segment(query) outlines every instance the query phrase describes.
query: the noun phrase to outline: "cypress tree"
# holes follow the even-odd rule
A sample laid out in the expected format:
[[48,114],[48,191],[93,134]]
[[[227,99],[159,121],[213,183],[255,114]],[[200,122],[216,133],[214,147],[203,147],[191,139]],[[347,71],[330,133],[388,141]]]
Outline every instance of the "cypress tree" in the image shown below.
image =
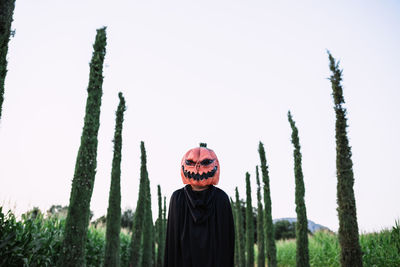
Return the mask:
[[[167,222],[166,213],[167,215],[166,202],[166,196],[164,196],[163,205],[163,238],[164,244],[165,246],[166,236]],[[163,253],[164,255],[164,250]]]
[[154,236],[154,228],[152,216],[151,203],[150,182],[148,176],[147,167],[146,170],[146,176],[144,206],[143,234],[142,241],[142,248],[143,250],[140,267],[149,267],[154,265],[155,259]]
[[300,150],[300,146],[298,134],[298,130],[292,117],[292,116],[289,110],[288,114],[288,118],[290,125],[292,129],[292,141],[294,148],[294,153],[293,151],[294,159],[295,185],[295,198],[297,218],[296,225],[296,266],[303,267],[310,267],[309,261],[308,238],[308,222],[306,212],[305,199],[304,201],[305,190],[303,178],[302,165],[302,156]]
[[130,246],[130,254],[129,267],[135,267],[140,266],[141,259],[142,253],[142,239],[143,225],[145,213],[145,205],[147,176],[146,157],[146,153],[143,140],[140,145],[141,151],[141,159],[140,178],[139,191],[136,209],[133,222],[131,243]]
[[162,201],[161,188],[159,184],[158,186],[158,204],[159,210],[157,223],[156,227],[157,235],[157,257],[156,266],[158,267],[162,266],[163,259],[163,255],[162,251],[164,250],[163,233],[163,219],[162,215],[163,215],[162,205]]
[[235,212],[236,216],[236,222],[235,226],[236,230],[236,238],[234,238],[238,240],[238,246],[239,262],[238,266],[242,267],[246,266],[245,249],[244,229],[243,226],[243,218],[241,215],[241,209],[239,197],[238,189],[236,186],[235,190],[236,194],[236,204],[235,202],[236,210]]
[[[235,239],[234,254],[234,266],[238,266],[239,262],[238,241],[238,237],[237,233],[236,228],[235,226]],[[237,221],[236,220],[237,217],[236,212],[236,208],[235,204],[232,199],[233,198],[230,198],[232,210],[233,217],[235,221],[235,225],[236,225]]]
[[259,153],[261,165],[260,164],[261,169],[264,186],[264,204],[265,210],[264,225],[266,237],[266,251],[268,263],[268,267],[276,267],[277,265],[276,250],[276,246],[274,236],[274,227],[272,219],[270,189],[269,176],[268,169],[264,147],[260,141],[258,151]]
[[166,212],[167,212],[166,205],[166,198],[164,195],[163,206],[163,219],[162,236],[163,250],[161,251],[162,255],[162,262],[164,265],[164,259],[166,240],[167,223]]
[[339,224],[339,229],[338,233],[341,250],[341,266],[355,267],[362,266],[362,254],[359,242],[359,236],[356,209],[356,205],[353,187],[354,181],[353,168],[352,170],[353,163],[351,158],[352,154],[347,135],[347,126],[346,110],[343,106],[344,103],[343,90],[341,83],[342,79],[342,70],[339,69],[339,62],[336,62],[328,50],[330,64],[329,66],[332,73],[330,79],[333,92],[334,108],[336,115],[336,157],[337,179],[337,197]]
[[251,193],[250,175],[247,171],[246,174],[246,252],[247,256],[246,265],[248,267],[253,267],[254,265],[254,232],[253,211]]
[[5,80],[7,72],[7,61],[8,45],[10,38],[13,33],[11,30],[11,26],[13,19],[13,14],[15,6],[15,0],[2,0],[0,3],[0,120],[2,115],[2,105],[4,100],[4,96]]
[[124,112],[126,109],[125,104],[125,100],[121,92],[118,94],[119,98],[119,104],[116,113],[116,123],[114,137],[114,152],[112,164],[111,182],[110,189],[106,223],[107,223],[106,232],[105,253],[104,266],[120,266],[120,237],[119,239],[121,224],[121,192],[120,187],[121,165],[122,136],[122,132],[124,116]]
[[83,130],[81,138],[81,142],[77,157],[69,204],[68,213],[66,220],[64,238],[60,255],[58,266],[85,266],[85,249],[90,212],[90,202],[94,184],[97,162],[96,163],[97,151],[97,140],[99,124],[103,77],[102,72],[104,59],[106,51],[106,27],[97,30],[95,42],[93,46],[94,50],[90,65],[90,74],[88,88],[88,95],[86,105],[86,111]]
[[258,255],[257,262],[257,266],[265,266],[265,251],[264,240],[265,242],[264,233],[264,218],[262,202],[261,185],[260,187],[259,170],[257,165],[256,167],[256,171],[257,193],[257,241]]

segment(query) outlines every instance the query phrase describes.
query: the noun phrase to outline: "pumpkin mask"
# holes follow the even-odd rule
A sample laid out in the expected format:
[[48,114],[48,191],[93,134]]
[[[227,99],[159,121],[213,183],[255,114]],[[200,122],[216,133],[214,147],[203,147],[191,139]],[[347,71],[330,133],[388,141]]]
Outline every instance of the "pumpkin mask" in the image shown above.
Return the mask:
[[220,169],[219,162],[216,155],[213,150],[207,148],[205,143],[201,143],[200,147],[194,148],[190,150],[183,156],[181,164],[181,175],[183,183],[198,186],[214,185],[218,184],[219,180]]

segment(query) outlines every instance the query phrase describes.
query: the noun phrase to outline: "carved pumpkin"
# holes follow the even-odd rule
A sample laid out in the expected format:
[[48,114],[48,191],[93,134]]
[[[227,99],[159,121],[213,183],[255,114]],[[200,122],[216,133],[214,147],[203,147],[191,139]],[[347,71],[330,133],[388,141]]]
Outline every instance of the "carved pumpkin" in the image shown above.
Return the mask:
[[183,156],[181,164],[181,175],[183,183],[198,186],[214,185],[218,184],[219,179],[220,169],[219,163],[216,155],[213,150],[207,148],[205,143],[201,143],[200,147],[194,148],[190,150]]

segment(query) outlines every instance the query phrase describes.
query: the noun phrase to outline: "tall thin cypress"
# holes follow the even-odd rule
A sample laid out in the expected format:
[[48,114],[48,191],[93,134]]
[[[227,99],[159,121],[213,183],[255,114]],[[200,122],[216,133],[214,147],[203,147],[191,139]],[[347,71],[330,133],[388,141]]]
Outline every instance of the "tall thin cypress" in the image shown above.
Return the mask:
[[302,167],[302,156],[300,150],[300,145],[299,141],[298,130],[292,117],[292,116],[289,110],[288,114],[288,118],[290,125],[292,129],[292,133],[291,137],[294,148],[293,156],[294,156],[295,188],[295,198],[297,218],[296,225],[296,266],[301,267],[310,267],[309,259],[308,238],[308,222],[306,212],[306,207],[304,197],[305,193],[305,189],[304,185]]
[[251,193],[250,175],[247,171],[246,174],[246,257],[246,266],[249,267],[254,267],[254,230],[253,211]]
[[328,51],[329,60],[330,62],[329,66],[332,73],[330,79],[333,92],[334,108],[336,115],[336,157],[337,179],[337,197],[339,224],[339,229],[338,233],[341,250],[341,266],[355,267],[362,266],[362,254],[359,241],[359,236],[356,209],[356,205],[353,187],[354,184],[353,163],[351,158],[352,154],[347,135],[347,126],[346,110],[343,106],[344,103],[343,90],[341,83],[342,79],[342,70],[339,69],[339,65]]
[[264,186],[264,206],[265,210],[264,225],[266,237],[266,251],[268,263],[268,267],[276,267],[277,265],[276,250],[276,246],[274,236],[274,227],[272,219],[270,190],[270,186],[268,169],[264,147],[260,141],[258,152],[259,152],[260,160],[261,164],[260,164],[262,175]]
[[166,198],[164,195],[163,202],[163,219],[162,236],[162,240],[164,248],[162,251],[162,261],[164,265],[165,244],[166,240],[167,223],[167,219],[166,216],[167,212],[166,203]]
[[126,109],[125,100],[121,92],[118,94],[119,98],[119,104],[116,113],[116,121],[114,137],[114,152],[112,164],[111,182],[109,196],[109,203],[107,212],[106,227],[106,236],[104,260],[104,266],[120,266],[120,243],[121,213],[121,193],[120,186],[121,166],[122,134],[124,116],[124,112]]
[[2,0],[0,3],[0,120],[2,116],[2,105],[4,101],[4,96],[5,80],[7,72],[7,63],[8,45],[11,34],[12,36],[11,25],[13,20],[13,16],[15,5],[15,0]]
[[149,186],[150,209],[150,213],[149,220],[151,223],[151,239],[152,259],[151,257],[152,262],[152,266],[156,267],[156,262],[157,258],[156,251],[156,231],[155,224],[153,220],[152,210],[151,205],[151,194],[150,185],[150,181],[148,180]]
[[140,145],[141,153],[141,159],[140,178],[139,191],[136,209],[133,221],[132,234],[131,242],[130,247],[130,254],[129,267],[135,267],[140,266],[140,264],[142,253],[142,243],[143,225],[145,213],[145,205],[147,176],[146,157],[146,153],[143,140]]
[[[236,228],[235,226],[235,238],[234,255],[234,266],[238,267],[239,265],[239,260],[238,243],[239,242]],[[237,216],[236,213],[235,203],[233,202],[232,198],[230,198],[232,210],[233,217],[235,221],[236,221]],[[236,223],[238,222],[234,222]]]
[[85,250],[90,211],[90,204],[95,178],[97,162],[97,140],[99,125],[100,111],[102,92],[103,76],[102,74],[104,59],[106,52],[106,27],[97,30],[97,35],[93,46],[94,50],[90,64],[90,72],[88,88],[87,87],[88,95],[86,105],[86,111],[83,130],[81,138],[81,142],[76,161],[74,177],[72,182],[72,186],[63,242],[58,264],[58,266],[85,266]]
[[151,201],[150,182],[148,176],[147,167],[146,169],[146,173],[145,196],[144,214],[143,229],[143,234],[142,241],[143,239],[142,248],[143,250],[140,267],[148,267],[153,266],[155,259],[154,236],[154,227],[153,223],[151,205]]
[[244,229],[243,224],[243,219],[241,209],[240,201],[239,196],[238,189],[236,186],[235,190],[236,194],[236,201],[235,206],[236,210],[235,212],[236,216],[235,221],[236,221],[235,225],[236,229],[236,238],[234,238],[238,240],[238,246],[239,262],[238,266],[242,267],[246,266],[245,247]]
[[265,240],[264,235],[264,218],[262,202],[262,197],[260,181],[259,176],[259,170],[257,165],[256,167],[256,172],[257,194],[257,245],[258,251],[257,266],[265,266],[265,248],[264,244]]
[[163,216],[162,203],[162,199],[161,188],[159,184],[158,186],[158,209],[159,207],[158,218],[156,227],[157,235],[157,257],[156,266],[158,267],[162,266],[163,259],[163,255],[162,251],[164,250],[163,229],[163,219],[162,214]]

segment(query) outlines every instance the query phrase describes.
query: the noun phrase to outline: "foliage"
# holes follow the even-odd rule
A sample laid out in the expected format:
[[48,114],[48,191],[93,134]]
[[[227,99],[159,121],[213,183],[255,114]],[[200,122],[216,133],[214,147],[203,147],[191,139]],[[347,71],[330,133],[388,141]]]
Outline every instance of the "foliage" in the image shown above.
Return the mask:
[[238,188],[236,186],[235,191],[236,195],[235,212],[235,217],[236,215],[235,222],[235,234],[236,236],[235,241],[236,239],[238,249],[237,250],[239,255],[238,257],[239,261],[238,262],[238,266],[242,267],[246,265],[245,250],[245,244],[243,222],[243,217],[241,211],[241,207],[240,203],[239,198]]
[[103,76],[102,74],[104,59],[106,51],[106,28],[97,29],[96,39],[92,49],[94,49],[90,65],[89,83],[87,89],[88,93],[84,123],[81,141],[76,161],[75,170],[70,197],[70,201],[66,223],[63,243],[58,266],[66,267],[67,266],[85,266],[85,246],[90,213],[90,202],[93,190],[97,163],[97,138],[100,122],[99,123],[102,92]]
[[288,114],[288,118],[290,125],[292,129],[292,141],[294,148],[293,156],[294,156],[295,189],[295,198],[297,218],[296,227],[296,267],[310,267],[309,261],[308,238],[308,222],[306,212],[305,199],[304,201],[305,189],[302,168],[302,156],[300,150],[300,143],[299,141],[298,130],[292,117],[292,116],[289,110]]
[[[360,235],[360,242],[363,253],[363,264],[366,266],[384,266],[393,267],[400,266],[400,251],[397,246],[400,244],[400,237],[398,233],[400,229],[397,224],[397,228],[395,227],[391,230],[383,230],[378,233],[371,233]],[[324,231],[317,231],[314,235],[309,237],[309,247],[310,265],[316,267],[323,267],[327,266],[338,267],[340,266],[340,249],[338,235]],[[278,266],[296,266],[296,244],[295,240],[282,240],[277,242]]]
[[[257,219],[258,221],[257,209],[254,207],[253,206],[252,213],[253,219],[254,238],[254,242],[258,242],[257,235],[258,237],[257,228]],[[241,214],[242,218],[246,218],[246,202],[242,199],[240,199],[239,202],[239,210],[240,210],[239,214]],[[247,227],[247,223],[245,219],[243,219],[242,222],[242,227],[244,232],[246,232]],[[236,210],[236,201],[234,201],[233,204]],[[234,220],[236,224],[236,217],[234,217]]]
[[[68,206],[54,205],[52,205],[47,211],[47,216],[55,216],[59,217],[66,218],[68,211]],[[91,215],[92,217],[93,213],[91,210]]]
[[[330,266],[334,267],[339,266],[339,260],[338,255],[339,251],[339,247],[337,239],[337,236],[329,233],[321,232],[316,232],[314,236],[310,237],[309,242],[309,246],[310,266]],[[282,240],[277,242],[277,251],[279,266],[296,266],[296,242],[293,238],[292,240]]]
[[276,246],[274,236],[274,232],[271,209],[271,205],[270,188],[268,168],[266,160],[265,150],[262,142],[259,142],[259,149],[258,149],[261,165],[260,163],[264,187],[264,209],[265,207],[264,227],[266,238],[266,251],[268,263],[268,266],[273,267],[277,266],[276,253]]
[[155,224],[155,230],[156,228],[155,236],[155,240],[157,240],[157,249],[156,266],[159,267],[163,266],[164,252],[165,245],[164,232],[163,212],[161,188],[159,184],[157,187],[158,197],[158,209],[159,207],[158,214],[158,218]]
[[[127,231],[131,231],[134,213],[133,213],[132,209],[128,208],[124,210],[124,211],[121,215],[121,228],[125,229]],[[106,215],[102,215],[95,220],[91,221],[90,225],[96,228],[101,227],[105,227],[106,225],[107,220]],[[48,217],[53,217],[66,218],[66,212],[64,217],[62,214],[65,212],[63,211],[62,210],[61,215],[59,214],[51,215],[50,213],[46,213]],[[93,217],[93,211],[91,211],[91,217]],[[68,209],[67,205],[66,207],[65,205],[66,209]]]
[[253,211],[251,193],[250,175],[247,171],[246,174],[246,217],[245,215],[246,221],[246,267],[250,267],[254,266],[254,228]]
[[91,223],[95,228],[100,227],[105,227],[106,225],[107,219],[105,215],[102,216],[91,222]]
[[17,221],[15,217],[10,211],[5,215],[0,206],[0,266],[54,266],[58,254],[60,250],[64,222],[56,218],[51,218],[44,220],[41,214],[35,217],[31,216],[22,216],[22,221]]
[[334,104],[334,108],[336,115],[336,157],[337,179],[337,197],[339,224],[339,241],[341,249],[341,265],[355,267],[363,265],[362,260],[362,253],[360,248],[355,198],[353,189],[354,181],[354,176],[352,166],[353,166],[351,149],[347,135],[347,125],[346,110],[343,106],[344,103],[343,90],[341,83],[342,79],[342,70],[339,69],[339,61],[338,64],[329,52],[328,53],[330,63],[329,66],[332,73],[330,78],[333,94]]
[[296,223],[294,222],[290,222],[286,220],[279,220],[274,223],[274,228],[275,240],[290,239],[296,238]]
[[[65,224],[64,218],[38,216],[34,219],[24,216],[19,222],[10,211],[4,214],[0,206],[0,266],[55,266],[61,248],[62,240],[62,234]],[[369,233],[360,235],[360,242],[363,253],[363,262],[365,266],[380,266],[395,267],[400,266],[400,225],[398,221],[392,229],[385,229],[376,233]],[[338,239],[338,235],[330,232],[322,231],[317,231],[314,235],[309,237],[309,245],[310,265],[317,267],[333,266],[340,267],[340,251]],[[105,240],[105,229],[91,226],[88,229],[86,248],[86,263],[87,267],[102,266]],[[290,240],[281,240],[277,242],[277,248],[278,266],[296,266],[296,244],[295,239]],[[120,252],[121,266],[128,266],[130,241],[130,235],[121,230],[120,236],[121,248]]]
[[146,163],[146,153],[143,140],[140,145],[141,153],[141,162],[140,175],[139,194],[135,213],[132,230],[132,235],[130,249],[130,266],[135,267],[140,266],[141,262],[142,255],[143,249],[142,250],[143,230],[144,223],[146,212],[145,214],[146,205],[147,185],[147,181],[148,177]]
[[8,45],[10,38],[15,33],[11,29],[11,25],[13,20],[13,16],[15,5],[15,0],[2,0],[0,3],[0,120],[2,115],[2,107],[4,100],[4,92],[5,80],[7,72],[7,63]]
[[123,266],[129,266],[130,255],[130,251],[131,235],[122,231],[120,233],[120,265]]
[[[46,215],[49,217],[53,217],[66,218],[68,213],[68,206],[57,205],[53,205],[47,210]],[[91,220],[93,218],[94,214],[92,210],[90,210],[89,220]]]
[[132,209],[128,208],[126,209],[125,209],[121,216],[121,228],[125,228],[129,230],[129,231],[132,230],[133,224],[134,213]]
[[33,208],[22,215],[22,216],[26,218],[33,219],[33,220],[37,218],[38,217],[43,216],[43,214],[39,208],[37,207],[33,207]]
[[86,246],[85,255],[86,266],[101,266],[104,258],[105,236],[105,229],[103,228],[96,228],[97,230],[88,231],[87,234]]
[[259,176],[259,170],[257,165],[256,168],[256,172],[257,194],[257,245],[258,249],[257,262],[257,266],[265,266],[265,248],[264,244],[265,240],[264,235],[264,218],[262,202],[262,197],[260,181]]
[[391,267],[400,266],[400,226],[397,221],[395,228],[394,226],[392,230],[385,229],[378,233],[372,233],[361,235],[360,238],[361,247],[363,252],[363,262],[365,266],[384,266]]
[[[167,212],[166,203],[166,198],[164,195],[163,206],[163,218],[162,223],[163,221],[162,227],[163,231],[162,232],[162,239],[164,243],[164,245],[166,241],[167,225],[167,220],[166,216]],[[162,252],[163,255],[162,260],[164,263],[165,251],[165,245],[164,246],[164,250]]]
[[114,152],[112,164],[111,182],[109,196],[109,204],[107,212],[106,243],[105,247],[104,266],[120,266],[120,259],[119,255],[120,245],[120,238],[119,238],[121,226],[121,193],[120,186],[121,166],[121,162],[122,154],[121,156],[122,144],[122,133],[125,108],[125,100],[121,92],[118,94],[119,98],[119,104],[116,113],[116,121],[114,137]]
[[[42,214],[34,218],[27,216],[22,216],[21,220],[17,221],[15,217],[10,211],[4,214],[0,206],[0,266],[55,266],[61,249],[62,241],[62,236],[65,225],[65,218],[60,218],[56,216],[45,218]],[[100,266],[103,264],[105,240],[105,228],[97,228],[90,226],[87,233],[87,238],[85,248],[86,266]],[[121,247],[120,253],[121,261],[121,265],[126,266],[128,262],[130,237],[128,234],[120,233]]]
[[238,242],[238,237],[236,227],[237,229],[237,223],[236,219],[237,217],[236,212],[236,208],[235,201],[234,203],[232,199],[230,196],[230,200],[232,209],[232,213],[234,220],[235,229],[234,250],[234,266],[237,267],[239,263],[239,259]]
[[[142,254],[141,262],[140,266],[142,267],[153,266],[155,257],[154,234],[154,228],[152,216],[151,205],[151,200],[150,183],[147,170],[146,161],[144,161],[145,179],[144,215],[143,225],[142,248],[143,253]],[[146,159],[146,152],[144,147],[144,143],[142,141],[142,153]]]

